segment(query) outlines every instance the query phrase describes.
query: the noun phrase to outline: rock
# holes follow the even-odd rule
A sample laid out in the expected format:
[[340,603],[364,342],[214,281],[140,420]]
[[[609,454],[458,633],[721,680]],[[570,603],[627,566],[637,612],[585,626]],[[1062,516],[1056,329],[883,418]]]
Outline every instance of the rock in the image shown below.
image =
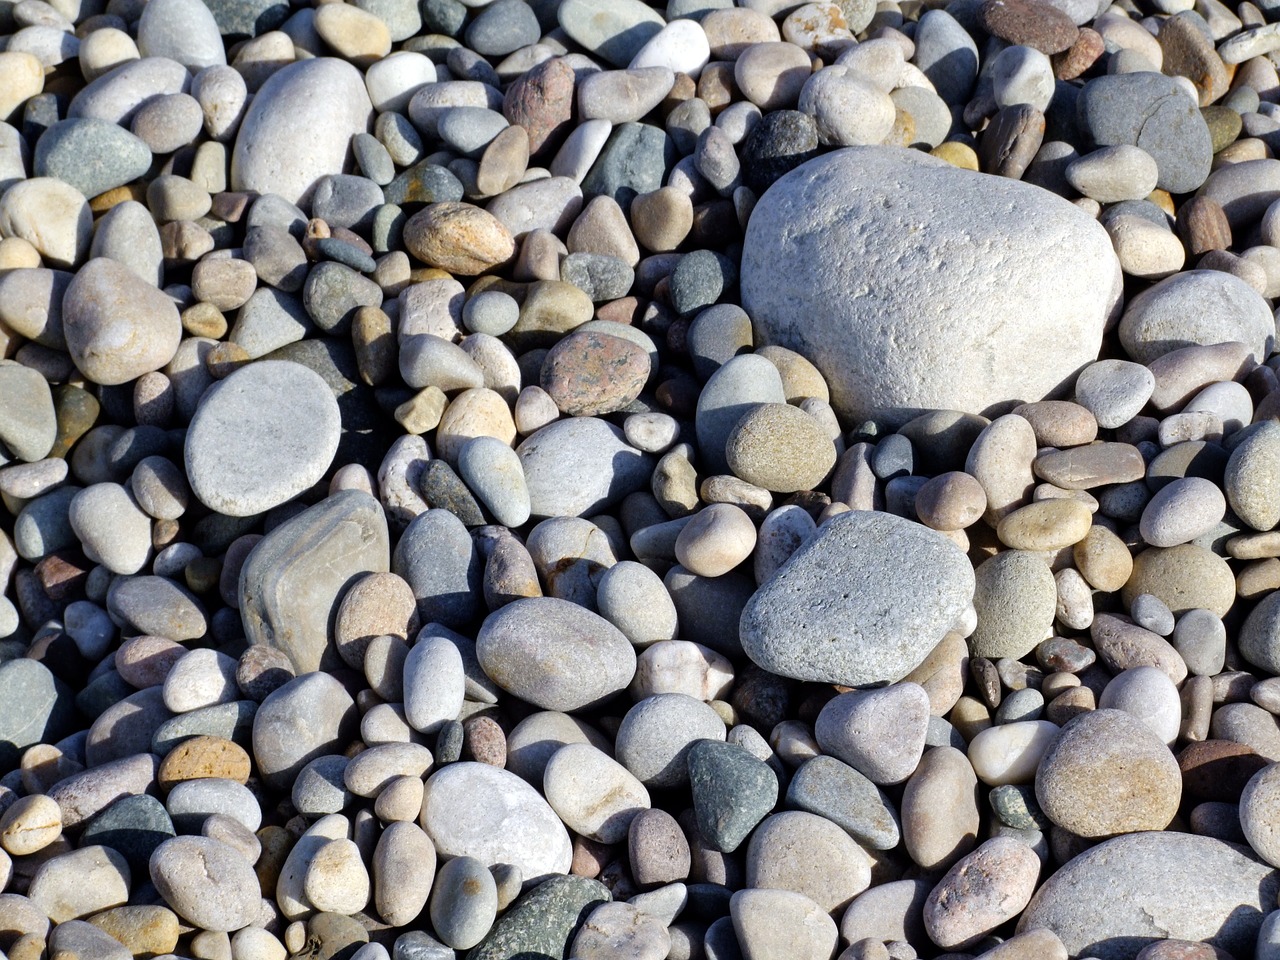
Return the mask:
[[1262,297],[1242,280],[1221,271],[1191,270],[1170,277],[1157,283],[1129,301],[1119,326],[1120,339],[1130,357],[1146,365],[1173,351],[1192,346],[1238,341],[1248,344],[1255,359],[1261,360],[1270,354],[1275,340],[1274,322]]
[[320,376],[303,366],[285,361],[260,361],[244,367],[206,391],[187,432],[185,450],[186,473],[194,493],[208,507],[227,516],[253,516],[286,502],[318,482],[330,465],[338,446],[341,422],[337,401]]
[[487,618],[477,638],[477,655],[487,675],[501,687],[544,709],[567,711],[579,709],[625,687],[634,675],[636,657],[625,637],[603,618],[564,600],[542,597],[517,600]]
[[1207,942],[1233,954],[1250,951],[1266,913],[1271,911],[1280,882],[1275,872],[1225,843],[1211,838],[1171,832],[1146,832],[1111,839],[1080,854],[1052,875],[1032,898],[1017,926],[1019,932],[1048,928],[1059,936],[1071,955],[1087,954],[1100,960],[1130,958],[1142,946],[1165,937]]
[[541,795],[513,773],[482,763],[463,761],[444,766],[427,779],[420,821],[441,857],[471,856],[488,866],[500,863],[512,864],[520,869],[522,876],[535,883],[553,874],[568,873],[573,853],[567,829]]
[[492,213],[469,204],[454,202],[431,203],[411,218],[404,226],[404,241],[410,253],[429,265],[467,276],[473,276],[510,260],[515,254],[515,244],[510,232]]
[[1248,525],[1259,531],[1271,530],[1280,520],[1280,511],[1276,505],[1275,477],[1280,469],[1280,432],[1274,422],[1268,420],[1262,422],[1249,432],[1232,451],[1223,477],[1223,489],[1233,512]]
[[239,581],[240,606],[245,632],[251,643],[265,643],[285,651],[300,674],[319,668],[322,663],[338,663],[338,655],[330,642],[342,592],[353,577],[366,572],[388,572],[390,564],[388,534],[385,516],[378,502],[364,492],[350,490],[337,493],[276,528],[256,546],[242,568]]
[[977,626],[970,638],[972,655],[992,658],[1008,657],[1018,659],[1025,656],[1050,634],[1057,604],[1057,587],[1050,567],[1036,554],[1021,550],[1007,550],[987,559],[976,570],[973,604],[977,614]]
[[[1078,369],[1096,358],[1102,330],[1118,301],[1120,269],[1104,231],[1047,195],[1005,180],[975,178],[948,164],[894,148],[864,147],[839,151],[796,170],[760,199],[748,226],[742,264],[742,302],[766,342],[787,346],[812,360],[827,379],[836,411],[853,422],[878,417],[899,424],[928,409],[956,409],[978,414],[1003,399],[1035,400],[1063,390]],[[997,296],[948,278],[971,273],[966,258],[977,256],[976,231],[1029,261],[1008,269]],[[1044,310],[1038,293],[1046,283],[1080,291],[1060,301],[1071,306],[1060,312]],[[909,259],[924,248],[946,261],[947,270],[914,268]],[[917,217],[929,238],[899,230],[904,217]],[[834,205],[848,212],[832,225],[815,214]],[[893,185],[892,220],[884,221],[883,184]],[[998,205],[1019,210],[1005,219],[978,213]],[[804,327],[793,323],[797,299],[807,302]],[[1028,364],[1019,359],[1028,353],[1055,358],[1053,363]],[[1016,339],[1001,325],[1005,316],[1019,316]],[[1072,250],[1069,262],[1058,262],[1046,252],[1052,248]],[[1020,232],[1034,221],[1037,235],[1034,242]],[[928,195],[929,209],[908,213]],[[779,236],[790,237],[779,260]],[[970,291],[958,302],[956,288]],[[878,184],[874,195],[863,185]]]
[[687,758],[694,745],[704,739],[723,741],[725,737],[724,723],[712,707],[685,694],[671,693],[651,696],[640,701],[627,711],[616,737],[615,757],[637,778],[649,788],[665,788],[683,785],[689,778]]
[[776,493],[787,493],[816,488],[829,474],[836,462],[836,449],[818,420],[790,404],[762,403],[751,408],[736,422],[725,441],[725,457],[730,470],[741,479]]
[[1175,759],[1161,740],[1141,721],[1120,710],[1098,709],[1072,719],[1044,754],[1036,774],[1036,796],[1042,810],[1055,824],[1080,836],[1099,837],[1144,830],[1163,830],[1173,818],[1181,798],[1181,779]]
[[63,326],[68,352],[80,371],[90,380],[105,385],[122,384],[162,367],[173,359],[183,333],[178,309],[169,297],[122,264],[106,258],[95,258],[79,270],[67,289],[62,303]]
[[777,801],[779,786],[777,776],[770,767],[741,746],[705,738],[694,743],[687,754],[688,771],[699,835],[714,850],[730,853],[736,850],[760,821],[771,812]]
[[257,879],[249,862],[233,847],[211,838],[183,836],[164,841],[150,857],[150,875],[158,892],[180,917],[195,926],[214,931],[229,932],[250,925],[259,913],[261,902]]
[[1156,72],[1144,71],[1099,77],[1087,83],[1080,93],[1076,109],[1082,133],[1100,147],[1125,144],[1141,148],[1155,160],[1159,174],[1157,186],[1172,193],[1189,193],[1202,185],[1208,177],[1212,158],[1212,145],[1208,128],[1199,111],[1174,79]]
[[99,119],[78,118],[60,121],[49,127],[37,142],[33,157],[33,171],[37,176],[58,178],[81,191],[86,198],[92,198],[147,174],[151,164],[151,151],[144,142],[115,123]]
[[786,796],[788,806],[808,811],[832,820],[847,831],[862,846],[876,850],[894,849],[901,838],[901,830],[893,804],[878,787],[852,767],[831,756],[820,755],[805,761],[797,770],[788,787]]
[[647,485],[652,471],[652,458],[627,444],[622,430],[603,420],[592,417],[579,417],[557,421],[536,431],[516,448],[525,474],[532,512],[534,517],[583,516],[598,512],[615,504],[627,495]]
[[226,64],[226,56],[218,23],[209,7],[193,0],[162,0],[158,4],[146,6],[138,23],[137,36],[139,52],[145,57],[164,57],[177,62],[196,73],[205,67]]
[[39,461],[49,453],[57,437],[58,426],[52,395],[47,381],[38,371],[13,361],[0,361],[0,405],[6,412],[0,424],[0,440],[15,457],[28,462]]
[[820,712],[814,725],[814,736],[823,751],[845,762],[877,785],[884,786],[904,782],[916,768],[924,748],[930,708],[928,697],[923,688],[916,683],[900,682],[882,689],[842,694],[829,701]]
[[902,833],[906,849],[913,861],[927,870],[935,870],[949,866],[975,846],[980,823],[977,801],[977,778],[969,761],[959,749],[943,746],[927,750],[904,789],[901,806]]
[[[973,568],[957,547],[940,535],[920,525],[887,514],[850,512],[827,521],[749,601],[739,622],[743,648],[755,663],[771,672],[798,679],[858,686],[881,681],[897,681],[915,668],[958,619],[974,594]],[[854,550],[864,559],[855,567],[831,562],[834,556],[846,557]]]
[[468,955],[468,960],[501,960],[524,953],[532,955],[563,956],[592,907],[611,900],[609,889],[595,880],[573,876],[551,878],[535,886],[522,896],[501,917],[487,936]]
[[604,844],[617,843],[626,838],[632,820],[650,805],[649,792],[629,771],[602,751],[588,744],[565,744],[553,754],[544,772],[544,793],[548,802],[560,817],[575,833]]
[[663,17],[639,0],[567,0],[557,8],[557,20],[562,29],[578,44],[618,67],[625,67],[648,41],[658,34],[665,25]]
[[810,897],[825,910],[835,912],[870,885],[870,860],[848,834],[830,820],[802,811],[788,811],[767,817],[752,835],[746,857],[746,887],[789,890]]
[[27,894],[32,903],[56,923],[61,924],[125,903],[128,899],[131,876],[126,860],[119,852],[100,845],[89,845],[50,858],[42,864],[31,879]]
[[334,58],[320,57],[291,63],[276,71],[259,89],[243,119],[232,154],[230,173],[232,189],[279,195],[291,203],[308,203],[318,180],[329,174],[343,174],[352,136],[365,132],[373,110],[361,74],[350,64]]
[[315,757],[334,752],[348,742],[358,724],[353,699],[333,676],[323,673],[306,673],[284,684],[265,699],[254,716],[252,735],[253,754],[259,774],[267,785],[277,790],[289,786],[300,769]]
[[493,874],[482,862],[470,857],[455,857],[442,867],[434,888],[431,904],[432,927],[445,943],[457,949],[467,949],[479,943],[492,927],[498,904],[498,893]]
[[958,861],[936,885],[925,903],[923,913],[925,927],[931,939],[940,946],[948,949],[969,947],[1002,924],[1018,915],[1034,893],[1040,870],[1040,859],[1029,845],[1011,837],[994,837]]
[[821,906],[802,894],[784,890],[766,889],[749,889],[736,892],[730,900],[733,928],[747,960],[781,960],[786,957],[795,960],[822,960],[831,956],[838,944],[838,932],[834,922]]

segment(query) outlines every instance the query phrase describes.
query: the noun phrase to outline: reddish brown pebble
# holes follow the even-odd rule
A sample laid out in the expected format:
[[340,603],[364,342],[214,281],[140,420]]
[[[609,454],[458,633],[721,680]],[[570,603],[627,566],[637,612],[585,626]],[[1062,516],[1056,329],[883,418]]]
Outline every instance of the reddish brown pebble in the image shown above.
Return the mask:
[[594,332],[578,332],[565,337],[550,350],[542,365],[541,384],[563,413],[573,416],[597,416],[623,409],[641,393],[650,371],[650,360],[647,352],[633,341]]
[[1087,27],[1081,27],[1075,41],[1068,50],[1051,57],[1055,78],[1066,81],[1078,78],[1098,61],[1105,52],[1105,42],[1099,32]]
[[572,128],[575,76],[573,69],[562,58],[552,58],[534,67],[512,82],[506,93],[503,104],[503,113],[507,120],[524,128],[529,136],[528,150],[531,156],[536,156],[546,148],[548,152],[556,147]]
[[1232,240],[1231,228],[1223,208],[1215,201],[1207,197],[1194,197],[1183,204],[1177,215],[1176,225],[1178,234],[1193,257],[1213,250],[1226,250],[1231,246]]
[[505,767],[507,751],[506,737],[500,725],[489,716],[475,716],[464,722],[464,752],[476,761],[501,768]]
[[986,0],[980,9],[979,20],[989,33],[1012,44],[1032,47],[1046,54],[1055,54],[1068,50],[1076,40],[1079,30],[1069,16],[1043,0]]

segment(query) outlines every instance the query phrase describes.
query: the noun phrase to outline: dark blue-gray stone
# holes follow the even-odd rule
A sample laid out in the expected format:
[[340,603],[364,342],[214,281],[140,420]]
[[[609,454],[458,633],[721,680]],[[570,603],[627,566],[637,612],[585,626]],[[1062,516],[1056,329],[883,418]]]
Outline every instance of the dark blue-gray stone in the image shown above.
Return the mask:
[[669,284],[671,304],[679,314],[689,314],[716,304],[737,285],[738,271],[732,260],[722,254],[709,250],[695,250],[681,258],[671,275]]
[[877,850],[891,850],[897,845],[901,837],[900,822],[891,800],[873,783],[855,769],[831,756],[821,755],[812,758],[800,766],[791,781],[786,794],[786,804],[789,808],[807,811],[825,817],[843,828],[864,847]]
[[780,110],[766,114],[754,127],[740,148],[743,182],[759,195],[784,175],[819,154],[819,141],[816,121],[813,117],[795,110]]
[[73,691],[40,662],[23,658],[0,663],[0,762],[5,770],[13,769],[26,748],[37,743],[54,743],[74,731],[77,720]]
[[223,36],[256,36],[276,29],[287,19],[291,11],[288,3],[281,0],[205,0]]
[[380,307],[383,299],[382,291],[374,281],[345,265],[330,260],[318,264],[311,269],[303,288],[303,304],[308,314],[320,329],[330,335],[345,336],[349,333],[352,317],[358,308],[364,306]]
[[1159,168],[1157,186],[1174,194],[1189,193],[1201,186],[1208,177],[1213,158],[1211,135],[1200,111],[1174,79],[1157,73],[1145,72],[1102,76],[1088,82],[1080,93],[1077,103],[1077,118],[1081,134],[1087,141],[1100,146],[1125,144],[1138,146],[1152,156]]
[[133,874],[140,877],[148,875],[148,861],[153,851],[162,843],[176,834],[171,818],[160,801],[150,795],[142,794],[122,798],[113,803],[93,819],[86,827],[80,839],[80,846],[103,845],[116,850],[125,857]]
[[778,798],[778,782],[775,774],[767,765],[741,746],[720,741],[699,740],[688,750],[687,761],[694,808],[701,839],[714,849],[728,854],[736,850],[758,823],[773,810]]
[[135,688],[125,680],[114,670],[108,670],[93,679],[76,694],[75,702],[78,709],[91,719],[97,719],[106,709],[135,692]]
[[667,171],[677,160],[674,142],[663,128],[632,122],[615,126],[595,163],[582,182],[582,190],[586,200],[598,195],[610,196],[626,210],[636,195],[651,192],[661,187]]
[[522,895],[497,921],[487,936],[467,954],[467,960],[564,960],[575,935],[595,906],[613,899],[607,887],[595,880],[572,876],[557,876],[545,881]]
[[151,167],[152,153],[142,140],[119,125],[105,120],[85,118],[76,118],[57,122],[48,128],[36,143],[32,159],[34,175],[38,177],[56,177],[80,190],[88,199],[142,177]]
[[421,0],[419,6],[425,32],[454,37],[461,31],[467,15],[467,8],[457,0]]

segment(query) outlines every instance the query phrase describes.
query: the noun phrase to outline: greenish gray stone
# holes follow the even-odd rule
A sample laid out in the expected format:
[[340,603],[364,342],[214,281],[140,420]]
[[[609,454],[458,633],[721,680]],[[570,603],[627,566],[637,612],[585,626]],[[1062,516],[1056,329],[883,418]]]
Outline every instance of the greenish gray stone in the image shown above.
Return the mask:
[[461,181],[445,167],[427,161],[423,161],[403,172],[388,184],[383,191],[386,202],[393,205],[400,205],[408,203],[424,203],[462,200],[464,191]]
[[47,129],[36,144],[33,156],[34,175],[40,177],[55,177],[70,184],[90,198],[139,178],[148,172],[152,159],[151,151],[142,140],[116,123],[100,119],[76,118],[57,122]]
[[486,521],[480,505],[466,485],[452,468],[442,460],[430,460],[418,485],[424,500],[430,507],[444,509],[455,515],[466,526],[470,527],[483,525]]
[[1034,786],[1001,785],[993,789],[989,795],[989,804],[1001,822],[1016,829],[1034,829],[1048,831],[1053,825],[1049,818],[1043,814],[1036,800]]
[[636,195],[655,191],[662,186],[664,176],[677,159],[674,142],[664,129],[642,123],[623,123],[613,130],[595,163],[582,182],[583,196],[588,200],[597,195],[608,195],[626,210]]
[[275,29],[283,23],[290,13],[289,3],[278,0],[205,0],[223,36],[256,36]]
[[147,876],[148,862],[152,852],[165,841],[176,834],[171,818],[160,801],[149,795],[141,794],[121,798],[105,809],[86,826],[80,840],[81,846],[102,845],[118,851],[128,863],[135,876]]
[[253,549],[240,574],[241,619],[249,642],[269,644],[287,653],[300,675],[338,664],[338,656],[330,640],[341,596],[354,576],[370,572],[388,572],[390,563],[389,533],[380,503],[363,491],[343,490],[274,529]]
[[786,803],[789,808],[807,811],[827,818],[843,828],[864,847],[877,850],[893,850],[901,838],[901,826],[891,800],[871,781],[854,768],[831,756],[821,755],[812,758],[800,766],[787,788]]
[[611,901],[611,895],[604,885],[594,880],[573,876],[557,876],[544,882],[521,896],[498,920],[488,935],[466,955],[468,960],[564,960],[573,938],[592,910],[601,903]]
[[735,851],[760,821],[772,811],[778,798],[778,782],[773,770],[743,747],[729,743],[706,739],[695,742],[688,752],[686,760],[688,768],[694,808],[700,836],[711,848],[727,853]]

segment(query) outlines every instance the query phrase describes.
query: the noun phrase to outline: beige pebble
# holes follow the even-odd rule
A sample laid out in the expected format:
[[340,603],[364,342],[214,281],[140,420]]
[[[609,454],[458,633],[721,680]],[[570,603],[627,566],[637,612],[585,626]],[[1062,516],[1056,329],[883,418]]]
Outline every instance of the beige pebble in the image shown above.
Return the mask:
[[353,5],[339,2],[321,4],[315,12],[314,27],[319,36],[341,56],[358,64],[366,64],[386,56],[391,51],[391,37],[387,25],[377,16]]
[[727,573],[750,556],[756,542],[756,529],[749,516],[741,508],[728,504],[711,504],[693,516],[678,534],[675,544],[676,557],[683,566],[698,576],[717,577]]
[[1073,499],[1051,499],[1032,503],[1008,514],[997,526],[997,535],[1003,544],[1013,549],[1037,551],[1052,551],[1071,546],[1081,541],[1092,528],[1092,515],[1087,506]]
[[61,809],[53,799],[43,794],[33,794],[19,799],[0,816],[0,844],[6,852],[15,856],[25,856],[43,849],[59,837],[62,831]]
[[753,44],[737,58],[734,67],[734,80],[744,96],[763,110],[769,111],[795,107],[801,90],[811,74],[811,64],[809,56],[804,50],[792,43],[781,41]]
[[1129,579],[1133,569],[1133,558],[1122,540],[1108,528],[1095,524],[1073,548],[1073,557],[1076,568],[1094,589],[1112,592],[1121,588]]

